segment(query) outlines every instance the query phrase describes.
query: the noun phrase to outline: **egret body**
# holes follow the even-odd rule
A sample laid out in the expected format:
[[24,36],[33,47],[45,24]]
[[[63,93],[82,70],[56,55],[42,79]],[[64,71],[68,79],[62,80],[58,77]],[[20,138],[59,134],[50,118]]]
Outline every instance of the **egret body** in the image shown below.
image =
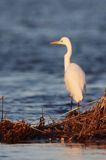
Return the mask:
[[67,49],[67,51],[64,56],[64,79],[65,85],[70,97],[76,102],[78,103],[78,107],[79,105],[79,104],[83,99],[84,93],[84,89],[86,84],[86,80],[84,71],[82,70],[80,66],[74,63],[71,63],[70,61],[72,53],[72,45],[69,39],[70,38],[64,37],[62,38],[58,41],[51,42],[51,44],[58,44],[65,45]]

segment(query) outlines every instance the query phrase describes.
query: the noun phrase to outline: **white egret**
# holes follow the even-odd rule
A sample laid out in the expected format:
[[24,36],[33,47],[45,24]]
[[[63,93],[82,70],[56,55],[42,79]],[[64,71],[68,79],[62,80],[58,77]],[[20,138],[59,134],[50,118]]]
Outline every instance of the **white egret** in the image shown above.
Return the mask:
[[62,38],[58,41],[51,42],[51,44],[58,44],[65,45],[67,49],[67,51],[64,56],[64,79],[65,85],[70,97],[71,97],[71,101],[72,99],[76,102],[77,102],[79,108],[80,101],[81,102],[83,100],[85,87],[86,83],[85,73],[84,72],[79,65],[78,65],[74,63],[70,63],[70,59],[72,54],[72,45],[69,39],[70,38],[64,37]]

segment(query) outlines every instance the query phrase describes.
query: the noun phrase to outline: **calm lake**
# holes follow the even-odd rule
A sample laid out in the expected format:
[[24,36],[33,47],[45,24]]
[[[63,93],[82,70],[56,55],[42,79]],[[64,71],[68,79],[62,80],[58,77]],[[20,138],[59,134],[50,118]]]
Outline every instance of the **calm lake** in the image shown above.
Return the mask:
[[0,159],[5,160],[42,160],[60,160],[58,159],[65,160],[101,160],[105,160],[106,158],[106,145],[100,145],[102,146],[94,145],[90,145],[89,147],[84,145],[78,144],[67,145],[57,144],[22,144],[12,145],[8,145],[2,144],[4,145],[0,145]]

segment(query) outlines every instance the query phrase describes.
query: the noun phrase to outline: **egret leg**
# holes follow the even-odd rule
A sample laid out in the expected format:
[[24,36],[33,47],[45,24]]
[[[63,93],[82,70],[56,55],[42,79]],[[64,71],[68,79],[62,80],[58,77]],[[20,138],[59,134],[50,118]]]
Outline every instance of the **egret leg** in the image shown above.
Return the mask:
[[80,103],[76,104],[78,105],[78,112],[80,112]]
[[71,104],[70,105],[72,111],[73,106],[73,102],[71,98]]

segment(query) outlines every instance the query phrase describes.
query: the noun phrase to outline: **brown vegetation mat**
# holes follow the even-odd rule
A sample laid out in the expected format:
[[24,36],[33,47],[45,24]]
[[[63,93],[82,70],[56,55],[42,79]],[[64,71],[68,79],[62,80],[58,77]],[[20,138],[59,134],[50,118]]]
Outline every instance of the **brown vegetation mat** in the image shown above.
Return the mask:
[[83,113],[79,114],[79,112],[77,115],[73,113],[69,114],[66,118],[66,122],[64,124],[64,132],[66,137],[68,141],[81,142],[90,142],[104,140],[106,141],[106,107],[100,108],[97,106],[90,111],[87,111]]
[[46,142],[53,141],[62,141],[60,140],[67,142],[94,142],[101,141],[106,143],[106,92],[103,97],[100,98],[100,99],[91,110],[89,110],[83,113],[80,113],[76,111],[69,112],[66,116],[64,120],[59,122],[53,122],[52,124],[46,125],[43,123],[44,117],[40,117],[40,122],[38,126],[33,127],[29,124],[23,121],[11,122],[13,121],[7,120],[5,119],[0,121],[0,142],[7,143],[12,143],[33,142],[37,142],[37,141],[42,139],[48,141]]

